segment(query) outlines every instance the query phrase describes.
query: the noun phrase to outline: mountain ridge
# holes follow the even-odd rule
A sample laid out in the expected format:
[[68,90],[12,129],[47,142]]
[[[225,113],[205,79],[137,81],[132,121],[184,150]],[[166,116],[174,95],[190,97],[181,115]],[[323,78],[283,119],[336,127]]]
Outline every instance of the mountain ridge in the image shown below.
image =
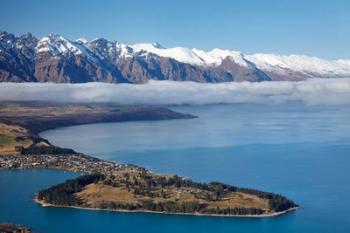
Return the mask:
[[214,49],[210,51],[205,51],[195,48],[191,49],[182,47],[165,48],[158,43],[145,43],[128,45],[115,41],[109,41],[103,38],[97,38],[91,41],[81,38],[74,41],[57,34],[51,33],[39,39],[28,33],[17,37],[12,34],[2,31],[0,35],[0,82],[44,82],[67,83],[101,82],[114,83],[145,83],[149,80],[162,80],[210,82],[250,81],[254,82],[276,80],[304,80],[310,78],[350,78],[350,60],[326,60],[315,57],[310,57],[303,55],[281,55],[260,53],[248,55],[241,52],[221,49]]

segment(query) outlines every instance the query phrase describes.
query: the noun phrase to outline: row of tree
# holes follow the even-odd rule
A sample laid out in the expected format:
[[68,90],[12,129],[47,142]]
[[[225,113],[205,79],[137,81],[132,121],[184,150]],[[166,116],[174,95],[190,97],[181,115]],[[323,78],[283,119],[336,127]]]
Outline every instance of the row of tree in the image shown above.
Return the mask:
[[102,209],[117,210],[144,210],[160,212],[173,213],[197,213],[201,214],[234,215],[259,215],[264,213],[264,210],[257,208],[208,208],[207,204],[200,203],[196,201],[179,203],[171,201],[165,202],[154,202],[150,200],[142,201],[142,204],[138,203],[137,204],[133,203],[127,204],[129,203],[103,202],[99,203],[97,207]]

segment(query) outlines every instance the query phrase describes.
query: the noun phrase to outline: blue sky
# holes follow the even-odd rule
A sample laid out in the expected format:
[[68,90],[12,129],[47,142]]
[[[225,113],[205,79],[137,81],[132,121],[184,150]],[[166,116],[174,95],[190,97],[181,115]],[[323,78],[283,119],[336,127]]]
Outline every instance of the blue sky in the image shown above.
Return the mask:
[[89,39],[103,37],[129,44],[141,42],[151,42],[156,41],[166,47],[180,46],[197,48],[207,50],[214,48],[225,48],[249,53],[266,52],[285,54],[304,54],[333,59],[340,58],[350,58],[350,0],[344,0],[237,0],[172,0],[142,0],[108,1],[48,0],[44,1],[36,0],[1,0],[0,30],[5,30],[18,35],[25,32],[30,32],[39,37],[52,32],[58,33],[71,39],[82,37]]

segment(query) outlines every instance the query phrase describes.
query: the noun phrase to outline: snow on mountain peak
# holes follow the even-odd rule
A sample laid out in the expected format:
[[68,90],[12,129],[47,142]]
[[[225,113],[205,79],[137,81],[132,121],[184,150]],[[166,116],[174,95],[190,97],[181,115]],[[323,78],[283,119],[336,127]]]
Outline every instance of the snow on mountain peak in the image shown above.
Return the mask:
[[44,36],[44,37],[40,39],[36,47],[36,52],[38,53],[47,52],[51,52],[56,56],[69,52],[71,52],[77,55],[82,54],[83,52],[80,45],[79,47],[75,42],[72,42],[65,38],[57,34],[50,33],[48,36]]
[[93,40],[86,45],[89,49],[95,53],[100,59],[111,58],[114,60],[119,58],[117,57],[130,57],[134,55],[133,52],[132,48],[127,45],[124,44],[117,41],[109,41],[105,39],[101,38],[99,38]]
[[194,65],[207,66],[217,66],[221,64],[224,59],[229,58],[236,63],[242,66],[248,67],[248,62],[244,59],[244,55],[240,52],[220,49],[214,49],[209,52],[197,49],[191,49],[182,47],[166,48],[159,45],[159,43],[141,43],[139,44],[135,44],[131,46],[134,50],[134,51],[138,52],[143,51],[155,54],[161,57],[167,57],[172,58],[180,62],[187,63]]
[[348,74],[350,73],[350,62],[346,60],[334,61],[330,60],[326,60],[315,57],[311,57],[304,55],[284,55],[268,54],[256,53],[258,54],[249,55],[245,57],[252,62],[260,69],[270,71],[277,71],[279,70],[283,72],[285,69],[306,73],[316,73],[325,75]]
[[75,41],[82,44],[87,44],[88,43],[88,39],[87,41],[86,39],[82,37],[83,38],[79,38]]
[[221,49],[214,49],[210,51],[205,51],[197,49],[190,49],[182,47],[166,48],[157,46],[153,43],[142,43],[130,46],[137,52],[144,51],[155,54],[162,57],[168,57],[184,63],[203,66],[219,66],[226,59],[230,59],[235,63],[241,66],[246,67],[253,65],[265,71],[273,71],[283,73],[290,71],[295,71],[307,74],[317,74],[328,75],[330,76],[340,74],[338,75],[350,74],[350,60],[337,60],[339,61],[326,60],[315,57],[311,57],[303,55],[287,55],[267,54],[259,53],[251,55],[246,55],[238,51],[234,51]]
[[119,42],[116,42],[115,45],[116,48],[119,52],[120,56],[125,57],[132,57],[133,55],[133,49],[129,46]]
[[203,60],[191,51],[190,49],[182,47],[166,48],[164,48],[160,46],[157,46],[160,44],[150,43],[143,43],[139,44],[135,44],[131,46],[130,46],[135,52],[139,52],[144,51],[155,54],[161,57],[168,57],[184,63],[196,64],[200,65],[203,64]]
[[136,52],[144,51],[155,54],[162,57],[167,57],[172,58],[178,61],[195,65],[207,66],[220,65],[225,58],[229,58],[236,63],[242,66],[248,67],[248,63],[245,61],[244,56],[241,52],[226,50],[218,49],[214,49],[208,52],[194,48],[192,49],[182,47],[166,48],[157,46],[160,44],[155,45],[154,43],[143,43],[139,44],[135,44],[131,46]]
[[202,50],[194,49],[191,50],[204,61],[206,65],[215,65],[217,66],[221,64],[224,59],[229,58],[234,62],[242,66],[247,67],[248,63],[245,61],[244,56],[241,52],[219,49],[217,49],[217,48],[207,52]]
[[155,52],[155,51],[163,49],[164,48],[158,48],[158,47],[153,44],[155,43],[140,43],[132,45],[131,46],[135,52],[139,52],[143,50],[143,51],[150,52]]
[[63,54],[72,53],[76,55],[84,56],[93,62],[98,63],[98,60],[96,59],[96,55],[89,50],[86,46],[88,42],[87,41],[83,39],[79,39],[75,42],[69,40],[57,34],[53,34],[51,33],[47,36],[45,36],[40,39],[36,47],[36,53],[50,52],[55,56],[59,56]]
[[158,46],[158,44],[152,43],[143,43],[139,44],[135,44],[131,46],[135,52],[139,52],[143,51],[155,54],[161,57],[166,57],[171,58],[184,63],[188,63],[196,65],[202,65],[205,63],[193,50],[186,48],[182,47],[166,48]]
[[166,47],[163,47],[160,43],[156,42],[153,42],[152,45],[156,48],[160,49],[164,49]]
[[192,49],[181,47],[165,48],[156,42],[150,43],[143,43],[131,45],[124,44],[114,41],[112,42],[102,38],[96,39],[89,42],[85,38],[80,38],[73,42],[57,34],[50,34],[41,39],[36,46],[36,52],[39,53],[50,51],[55,57],[69,52],[78,55],[84,55],[94,60],[98,57],[101,59],[108,57],[115,59],[122,57],[132,57],[141,52],[146,54],[151,53],[163,57],[171,58],[184,63],[202,66],[220,66],[224,60],[229,59],[235,63],[243,67],[248,67],[252,65],[264,71],[270,71],[284,74],[293,71],[307,74],[317,74],[329,76],[342,75],[350,75],[350,60],[326,60],[315,57],[311,57],[303,55],[288,55],[268,54],[260,53],[249,55],[244,54],[238,51],[234,51],[222,49],[214,49],[210,51],[206,51],[194,48]]

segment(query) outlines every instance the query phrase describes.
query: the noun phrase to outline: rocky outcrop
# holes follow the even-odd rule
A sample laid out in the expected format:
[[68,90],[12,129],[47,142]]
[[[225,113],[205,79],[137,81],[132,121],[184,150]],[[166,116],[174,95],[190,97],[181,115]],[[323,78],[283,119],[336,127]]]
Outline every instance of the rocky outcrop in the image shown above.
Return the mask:
[[0,233],[30,233],[32,232],[31,229],[23,225],[17,225],[9,223],[1,223],[0,226]]

